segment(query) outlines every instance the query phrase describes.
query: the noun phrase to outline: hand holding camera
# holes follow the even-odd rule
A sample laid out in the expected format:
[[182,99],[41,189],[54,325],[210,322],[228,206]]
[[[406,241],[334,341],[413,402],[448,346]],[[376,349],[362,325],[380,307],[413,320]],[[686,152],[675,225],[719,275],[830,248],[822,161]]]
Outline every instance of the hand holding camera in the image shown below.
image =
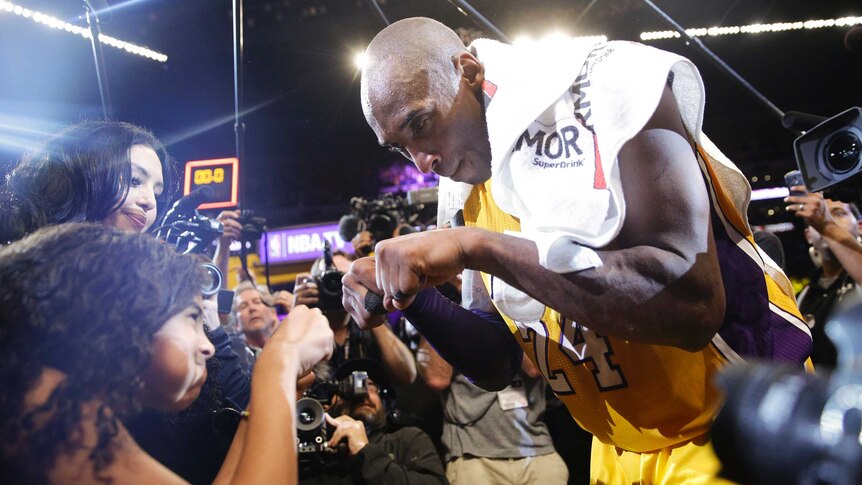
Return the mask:
[[787,204],[786,210],[797,217],[803,218],[805,222],[818,232],[822,233],[826,224],[832,221],[826,202],[822,193],[818,192],[808,192],[803,180],[802,174],[797,170],[786,173],[785,178],[785,183],[790,191],[790,196],[784,199]]
[[238,220],[240,216],[240,211],[236,210],[227,210],[220,212],[216,219],[224,225],[224,231],[219,238],[219,244],[225,245],[229,245],[234,241],[241,240],[242,226]]
[[333,429],[328,445],[330,448],[334,448],[342,441],[346,441],[348,451],[350,456],[354,456],[368,444],[368,439],[364,423],[349,416],[344,415],[334,418],[327,414],[325,414],[326,421]]
[[296,278],[294,290],[294,306],[305,305],[311,307],[316,307],[318,302],[319,294],[318,288],[316,283],[309,273],[299,273]]

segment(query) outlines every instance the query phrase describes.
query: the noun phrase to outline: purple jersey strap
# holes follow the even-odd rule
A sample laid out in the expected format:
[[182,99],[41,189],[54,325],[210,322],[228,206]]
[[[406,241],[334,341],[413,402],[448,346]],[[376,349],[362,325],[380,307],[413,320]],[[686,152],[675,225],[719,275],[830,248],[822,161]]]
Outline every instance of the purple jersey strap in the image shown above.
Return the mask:
[[505,322],[499,314],[465,309],[450,301],[434,288],[427,288],[418,293],[414,301],[403,313],[443,358],[474,383],[483,387],[503,388],[507,385],[520,367],[523,354]]

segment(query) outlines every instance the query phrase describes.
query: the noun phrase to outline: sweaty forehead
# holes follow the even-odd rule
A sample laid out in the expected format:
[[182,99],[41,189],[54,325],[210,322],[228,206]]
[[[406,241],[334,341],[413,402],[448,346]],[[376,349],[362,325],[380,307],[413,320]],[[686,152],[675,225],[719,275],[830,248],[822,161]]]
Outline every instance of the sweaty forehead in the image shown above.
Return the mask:
[[425,104],[430,94],[430,86],[429,77],[426,72],[394,72],[380,74],[369,84],[368,99],[371,117],[370,121],[381,143],[388,142],[388,138],[394,135],[409,113]]

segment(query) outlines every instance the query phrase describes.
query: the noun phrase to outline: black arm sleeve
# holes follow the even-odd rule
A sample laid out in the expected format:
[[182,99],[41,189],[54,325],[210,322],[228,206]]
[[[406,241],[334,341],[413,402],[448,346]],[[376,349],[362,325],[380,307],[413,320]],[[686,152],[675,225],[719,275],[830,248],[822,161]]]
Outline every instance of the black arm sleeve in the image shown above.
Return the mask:
[[403,313],[443,358],[476,385],[487,390],[500,390],[508,385],[520,367],[523,354],[505,322],[499,314],[465,309],[445,298],[435,288],[427,288],[418,293],[413,303]]
[[432,442],[426,434],[417,428],[403,428],[366,445],[357,456],[361,461],[361,474],[367,484],[448,484],[440,459]]
[[217,371],[214,376],[208,377],[216,379],[221,388],[222,397],[229,400],[245,410],[250,400],[250,376],[244,369],[240,358],[232,349],[231,340],[224,328],[220,327],[208,333],[209,338],[216,350],[214,356],[218,361]]

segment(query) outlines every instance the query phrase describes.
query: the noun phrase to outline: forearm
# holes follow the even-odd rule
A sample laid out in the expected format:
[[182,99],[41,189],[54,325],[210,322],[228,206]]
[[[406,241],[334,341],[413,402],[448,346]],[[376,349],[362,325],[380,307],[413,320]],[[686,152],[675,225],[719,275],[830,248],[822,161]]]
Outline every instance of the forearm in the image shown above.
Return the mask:
[[[296,378],[299,368],[297,362],[289,361],[275,365],[270,362],[259,362],[254,375],[248,421],[240,456],[233,479],[233,483],[257,483],[277,477],[284,483],[294,483],[298,480],[297,469],[295,421]],[[296,352],[286,351],[284,355],[292,355]]]
[[222,326],[208,333],[209,337],[216,349],[215,357],[218,361],[219,365],[217,373],[213,377],[217,379],[220,384],[222,395],[243,408],[248,405],[251,387],[249,374],[243,368],[239,357],[233,350],[230,337]]
[[417,371],[414,356],[406,346],[391,330],[385,323],[372,329],[373,334],[381,353],[381,357],[383,365],[393,382],[400,385],[409,384],[415,380]]
[[219,240],[217,243],[216,250],[213,257],[213,264],[221,271],[222,275],[226,277],[229,273],[229,261],[230,253],[229,244]]
[[831,221],[826,223],[820,231],[819,231],[827,243],[829,248],[853,280],[857,282],[862,282],[862,244],[849,232],[837,224]]
[[448,388],[451,383],[453,369],[451,365],[445,361],[433,347],[429,344],[427,340],[423,337],[420,341],[416,359],[418,371],[425,383],[431,390],[439,392]]
[[444,359],[455,367],[477,385],[489,390],[498,390],[505,387],[520,366],[521,351],[502,319],[495,320],[488,314],[476,314],[453,303],[444,297],[434,287],[421,291],[411,306],[404,310],[405,316]]
[[464,234],[466,267],[493,275],[573,320],[603,334],[645,343],[671,345],[692,349],[708,344],[709,334],[702,327],[717,327],[715,320],[723,315],[723,288],[718,284],[705,284],[702,279],[688,277],[697,273],[695,265],[714,264],[717,272],[717,261],[699,254],[695,260],[686,259],[677,253],[650,246],[637,246],[626,249],[597,252],[603,263],[602,267],[574,273],[560,274],[540,267],[536,244],[527,239],[474,229]]
[[230,448],[212,485],[223,485],[232,483],[239,462],[244,448],[247,430],[247,420],[241,420],[234,435]]

